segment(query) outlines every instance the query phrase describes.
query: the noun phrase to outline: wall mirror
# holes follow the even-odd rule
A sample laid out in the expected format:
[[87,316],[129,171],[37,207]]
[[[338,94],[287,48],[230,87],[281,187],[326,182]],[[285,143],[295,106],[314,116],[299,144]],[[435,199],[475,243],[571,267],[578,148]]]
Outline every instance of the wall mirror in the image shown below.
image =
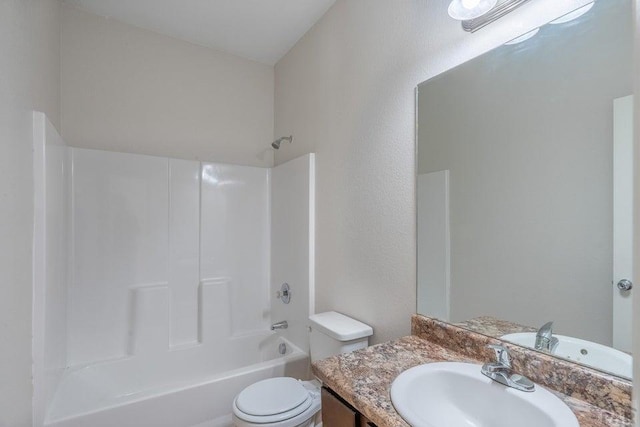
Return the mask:
[[601,0],[582,10],[582,16],[569,15],[540,28],[531,38],[504,45],[418,85],[417,210],[418,249],[417,312],[506,339],[620,376],[631,378],[631,300],[634,290],[624,290],[631,266],[633,31],[631,0]]

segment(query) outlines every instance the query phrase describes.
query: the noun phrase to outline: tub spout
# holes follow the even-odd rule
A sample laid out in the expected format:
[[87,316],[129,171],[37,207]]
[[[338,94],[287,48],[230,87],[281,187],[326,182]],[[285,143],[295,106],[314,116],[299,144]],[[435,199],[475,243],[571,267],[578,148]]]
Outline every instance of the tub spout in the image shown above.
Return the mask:
[[272,330],[281,329],[286,329],[288,328],[288,324],[287,321],[282,321],[272,324],[270,329]]

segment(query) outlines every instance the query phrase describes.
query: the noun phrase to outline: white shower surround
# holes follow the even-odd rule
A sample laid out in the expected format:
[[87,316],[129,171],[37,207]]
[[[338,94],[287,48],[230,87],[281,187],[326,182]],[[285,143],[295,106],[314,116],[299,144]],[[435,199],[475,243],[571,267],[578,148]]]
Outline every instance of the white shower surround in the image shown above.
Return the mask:
[[67,358],[66,348],[67,332],[66,324],[68,269],[68,230],[69,222],[68,207],[69,195],[70,161],[67,146],[43,112],[33,112],[34,206],[33,273],[32,365],[33,385],[33,426],[43,426],[46,409],[53,397],[64,372]]
[[207,339],[221,343],[228,338],[267,329],[269,325],[270,217],[270,169],[220,164],[73,148],[72,204],[73,226],[71,231],[73,264],[69,290],[68,327],[68,363],[73,366],[137,354],[157,354],[173,349],[198,345]]
[[[272,169],[209,163],[66,147],[51,125],[47,129],[44,116],[36,116],[33,127],[36,144],[36,178],[43,185],[35,203],[39,207],[41,229],[36,228],[35,253],[40,253],[41,279],[34,284],[34,426],[124,425],[185,426],[228,419],[234,394],[258,379],[284,375],[307,378],[309,370],[306,329],[313,283],[313,155],[303,156],[273,171],[283,185],[272,188]],[[271,297],[272,280],[289,280],[295,297],[288,307]],[[295,230],[278,230],[288,222],[271,222],[272,198],[277,204],[275,213],[285,210]],[[287,319],[293,328],[276,334],[267,330],[270,322]],[[271,257],[272,252],[285,250],[304,255],[293,266],[289,257]],[[287,343],[287,355],[276,354],[279,342]],[[272,233],[287,236],[286,241],[271,239]]]

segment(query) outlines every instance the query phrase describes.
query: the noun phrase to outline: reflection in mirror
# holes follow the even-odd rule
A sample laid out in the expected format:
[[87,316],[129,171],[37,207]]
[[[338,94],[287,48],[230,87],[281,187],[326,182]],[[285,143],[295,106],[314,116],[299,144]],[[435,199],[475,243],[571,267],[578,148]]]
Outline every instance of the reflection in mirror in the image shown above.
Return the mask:
[[630,275],[632,143],[632,0],[598,1],[578,19],[545,26],[524,42],[501,46],[418,86],[418,284],[418,312],[498,336],[519,333],[508,340],[630,378],[631,329],[631,292],[618,289],[616,284]]

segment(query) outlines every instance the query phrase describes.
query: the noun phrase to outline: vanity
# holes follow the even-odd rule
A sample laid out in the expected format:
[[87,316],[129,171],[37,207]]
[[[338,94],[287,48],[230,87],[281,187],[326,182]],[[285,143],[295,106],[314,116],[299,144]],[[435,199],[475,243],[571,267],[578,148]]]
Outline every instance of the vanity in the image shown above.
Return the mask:
[[513,361],[515,371],[523,374],[561,399],[574,414],[581,427],[629,427],[633,425],[631,419],[631,383],[617,377],[530,350],[438,320],[415,314],[412,319],[412,335],[354,352],[326,359],[313,363],[313,373],[323,381],[323,419],[326,427],[345,426],[405,426],[409,425],[395,409],[390,393],[393,381],[402,373],[416,366],[441,362],[463,362],[476,364],[479,370],[482,364],[494,359],[493,351],[486,347],[490,344],[502,344],[508,349]]

